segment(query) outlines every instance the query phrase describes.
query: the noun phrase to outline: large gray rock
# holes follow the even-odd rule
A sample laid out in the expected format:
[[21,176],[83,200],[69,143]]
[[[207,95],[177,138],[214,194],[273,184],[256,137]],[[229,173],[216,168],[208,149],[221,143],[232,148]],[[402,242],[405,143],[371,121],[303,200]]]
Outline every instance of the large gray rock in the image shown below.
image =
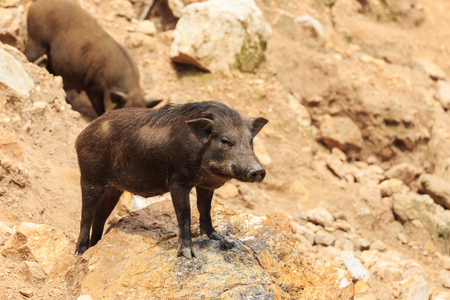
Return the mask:
[[438,204],[450,210],[450,183],[442,178],[429,174],[423,174],[420,178],[420,192],[427,194]]
[[182,12],[173,34],[174,40],[171,47],[170,57],[172,61],[186,64],[190,64],[212,72],[223,71],[235,68],[245,71],[254,71],[263,58],[267,42],[271,33],[271,27],[265,21],[261,12],[253,0],[214,0],[205,2],[192,4],[185,7]]
[[22,98],[29,98],[30,94],[29,95],[30,90],[34,87],[34,82],[25,71],[22,66],[14,57],[4,50],[0,48],[0,88],[4,89],[8,89],[14,93],[18,96]]

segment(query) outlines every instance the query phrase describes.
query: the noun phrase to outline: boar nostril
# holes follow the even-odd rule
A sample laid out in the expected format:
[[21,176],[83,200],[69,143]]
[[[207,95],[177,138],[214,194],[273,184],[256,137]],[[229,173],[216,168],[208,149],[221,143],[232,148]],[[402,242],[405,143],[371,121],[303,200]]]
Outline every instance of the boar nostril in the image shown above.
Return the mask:
[[248,180],[253,182],[258,181],[258,182],[263,180],[265,176],[266,173],[262,166],[258,164],[256,164],[251,167],[247,175]]

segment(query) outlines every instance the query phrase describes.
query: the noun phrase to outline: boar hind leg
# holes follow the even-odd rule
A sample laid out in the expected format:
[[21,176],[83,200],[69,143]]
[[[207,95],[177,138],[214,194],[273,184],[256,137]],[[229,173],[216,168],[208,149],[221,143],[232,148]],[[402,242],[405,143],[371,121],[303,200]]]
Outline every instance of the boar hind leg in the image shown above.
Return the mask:
[[90,238],[90,233],[93,220],[97,209],[99,205],[100,201],[99,201],[104,191],[104,186],[93,186],[86,184],[82,184],[82,209],[80,227],[80,231],[76,249],[77,255],[81,255],[89,248]]
[[119,190],[114,187],[108,187],[103,194],[100,204],[97,209],[93,220],[92,231],[90,242],[90,246],[94,246],[101,238],[103,233],[104,226],[107,219],[116,205],[123,191]]
[[179,251],[181,248],[181,253],[187,258],[191,258],[192,256],[197,257],[197,253],[193,247],[191,236],[191,215],[190,208],[189,193],[190,189],[177,185],[173,185],[170,189],[171,196],[177,218],[179,230]]
[[222,240],[224,237],[217,233],[213,227],[210,213],[211,209],[211,203],[214,191],[215,190],[210,190],[199,187],[196,187],[197,195],[197,206],[199,211],[200,217],[200,229],[205,232],[210,239],[218,240]]

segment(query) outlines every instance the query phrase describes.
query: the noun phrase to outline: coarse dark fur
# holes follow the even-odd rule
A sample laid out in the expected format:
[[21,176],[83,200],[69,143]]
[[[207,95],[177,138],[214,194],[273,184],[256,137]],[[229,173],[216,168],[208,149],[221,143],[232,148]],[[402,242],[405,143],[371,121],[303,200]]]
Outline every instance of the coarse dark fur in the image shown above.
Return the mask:
[[139,83],[139,74],[136,64],[124,48],[120,45],[104,30],[98,24],[93,18],[76,3],[70,0],[39,0],[32,4],[28,12],[27,21],[28,37],[24,53],[32,63],[41,56],[47,53],[48,59],[48,68],[50,72],[62,76],[65,90],[73,89],[85,90],[97,114],[100,115],[115,108],[132,107],[152,107],[161,101],[145,101]]
[[[264,180],[265,172],[254,154],[252,140],[267,122],[264,118],[245,119],[237,112],[218,102],[210,101],[179,105],[168,105],[156,110],[123,109],[109,112],[93,121],[77,138],[76,147],[81,174],[82,202],[82,213],[77,251],[80,255],[91,246],[96,244],[102,235],[105,221],[115,206],[122,192],[126,191],[148,197],[170,192],[179,224],[179,241],[184,255],[189,258],[194,252],[191,238],[189,192],[194,186],[197,191],[197,203],[200,214],[200,227],[211,239],[223,239],[212,227],[210,212],[214,190],[233,178],[243,181],[255,182]],[[93,232],[89,238],[91,227]]]

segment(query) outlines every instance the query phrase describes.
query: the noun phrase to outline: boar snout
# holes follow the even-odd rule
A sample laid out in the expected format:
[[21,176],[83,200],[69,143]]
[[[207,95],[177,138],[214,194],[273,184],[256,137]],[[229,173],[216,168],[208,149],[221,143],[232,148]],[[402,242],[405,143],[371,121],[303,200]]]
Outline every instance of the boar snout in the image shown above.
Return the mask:
[[266,172],[261,165],[262,164],[256,163],[255,163],[248,169],[247,176],[247,180],[251,182],[260,182],[265,178]]

